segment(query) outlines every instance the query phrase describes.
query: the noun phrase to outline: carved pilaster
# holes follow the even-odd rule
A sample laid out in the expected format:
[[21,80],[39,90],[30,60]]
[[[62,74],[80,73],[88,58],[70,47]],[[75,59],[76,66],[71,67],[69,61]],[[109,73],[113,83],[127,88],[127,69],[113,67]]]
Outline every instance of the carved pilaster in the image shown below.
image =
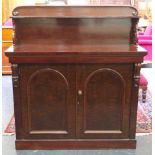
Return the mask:
[[137,36],[137,24],[139,20],[138,17],[136,18],[131,18],[131,22],[132,26],[131,24],[130,38],[130,44],[132,44],[136,45],[138,41]]
[[12,77],[13,87],[19,87],[19,69],[17,64],[12,64],[11,68],[12,66]]
[[134,87],[139,87],[140,74],[141,64],[142,63],[139,63],[135,64],[134,77]]
[[13,27],[13,35],[12,33],[13,37],[12,36],[13,40],[13,46],[15,46],[17,41],[16,38],[16,34],[15,30],[16,32],[16,27],[14,21],[14,19],[12,19]]

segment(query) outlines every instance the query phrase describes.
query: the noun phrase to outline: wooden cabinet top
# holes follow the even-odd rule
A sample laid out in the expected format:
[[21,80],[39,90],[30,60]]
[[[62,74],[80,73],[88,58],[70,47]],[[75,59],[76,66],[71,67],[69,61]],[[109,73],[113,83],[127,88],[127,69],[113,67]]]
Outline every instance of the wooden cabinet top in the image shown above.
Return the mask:
[[7,48],[6,54],[11,59],[9,59],[11,63],[135,63],[142,62],[143,58],[146,54],[146,50],[139,46],[135,45],[128,46],[124,45],[100,46],[90,46],[92,45],[84,46],[80,46],[82,45],[76,46],[60,46],[50,46],[49,47],[48,42],[44,44],[44,46],[38,44],[37,46],[32,43],[32,44],[23,45],[15,46],[17,47],[11,46],[8,50]]

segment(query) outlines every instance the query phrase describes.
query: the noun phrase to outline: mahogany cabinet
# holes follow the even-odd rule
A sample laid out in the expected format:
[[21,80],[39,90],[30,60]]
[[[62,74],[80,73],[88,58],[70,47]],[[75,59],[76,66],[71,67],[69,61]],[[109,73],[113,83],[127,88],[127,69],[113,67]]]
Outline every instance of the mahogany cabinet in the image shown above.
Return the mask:
[[[14,39],[14,46],[9,48],[6,53],[12,65],[12,75],[13,85],[16,128],[16,149],[86,149],[109,148],[136,148],[136,142],[135,136],[136,128],[136,120],[138,97],[139,78],[141,62],[143,62],[143,58],[146,54],[145,50],[136,45],[136,26],[138,19],[134,8],[130,7],[126,8],[122,7],[122,12],[120,12],[121,7],[117,6],[102,6],[60,7],[44,6],[36,7],[18,7],[13,12],[13,19],[15,36]],[[124,9],[126,13],[124,16],[120,16]],[[121,31],[113,30],[120,27]],[[101,9],[103,11],[100,15]]]

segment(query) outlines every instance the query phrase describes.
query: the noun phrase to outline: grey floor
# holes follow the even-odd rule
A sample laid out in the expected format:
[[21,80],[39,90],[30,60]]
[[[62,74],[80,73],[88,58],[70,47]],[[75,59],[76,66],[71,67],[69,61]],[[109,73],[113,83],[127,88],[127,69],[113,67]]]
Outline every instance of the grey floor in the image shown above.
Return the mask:
[[[152,155],[152,135],[143,135],[137,136],[137,149],[125,149],[119,150],[121,149],[111,150],[60,150],[49,150],[45,151],[39,150],[40,151],[36,150],[30,151],[32,150],[22,151],[17,151],[16,152],[14,143],[15,139],[15,135],[11,135],[13,136],[3,136],[3,142],[2,151],[3,155]],[[6,127],[13,113],[13,102],[12,89],[12,85],[11,76],[3,76],[2,79],[2,99],[3,123],[3,132]]]

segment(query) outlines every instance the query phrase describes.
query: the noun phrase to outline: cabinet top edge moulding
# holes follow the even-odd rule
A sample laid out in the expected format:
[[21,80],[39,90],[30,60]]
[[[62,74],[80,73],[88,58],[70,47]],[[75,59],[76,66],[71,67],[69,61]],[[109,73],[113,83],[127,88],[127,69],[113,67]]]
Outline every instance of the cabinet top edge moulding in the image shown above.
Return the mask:
[[132,17],[136,17],[138,16],[138,12],[137,9],[131,6],[127,5],[128,6],[109,5],[99,5],[91,6],[93,5],[73,6],[68,5],[66,6],[35,6],[31,5],[33,6],[19,6],[15,8],[12,12],[13,18],[19,18],[23,16],[28,17],[59,17],[63,18],[74,17],[78,18],[83,17],[99,17],[118,17],[120,16],[125,17],[129,16]]

